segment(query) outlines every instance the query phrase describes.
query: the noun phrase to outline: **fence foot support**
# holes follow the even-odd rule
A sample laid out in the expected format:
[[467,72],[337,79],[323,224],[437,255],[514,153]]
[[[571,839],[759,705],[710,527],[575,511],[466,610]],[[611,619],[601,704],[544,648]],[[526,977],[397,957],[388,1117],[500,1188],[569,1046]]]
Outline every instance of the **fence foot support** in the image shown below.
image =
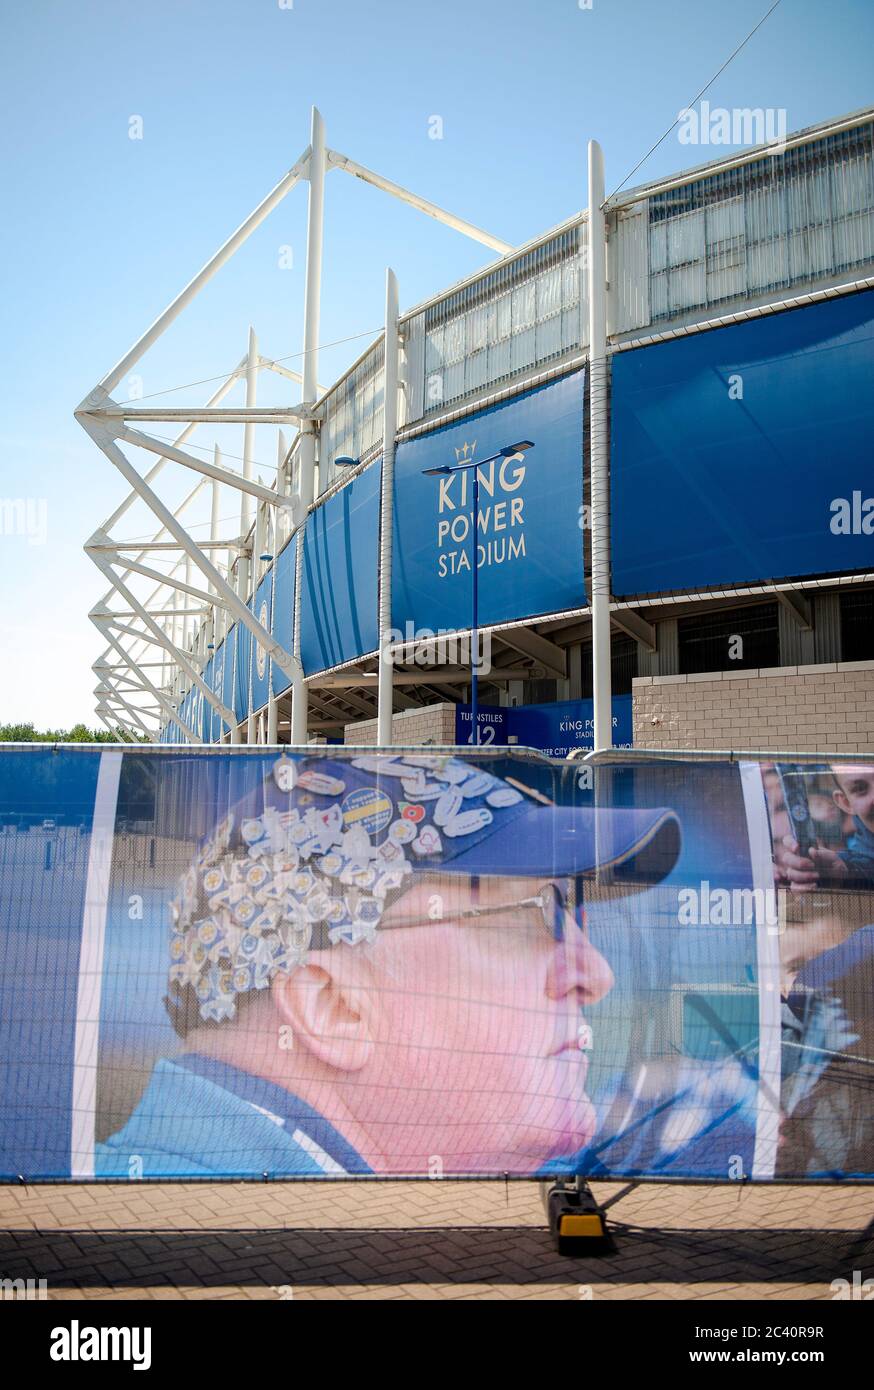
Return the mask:
[[580,1257],[611,1254],[615,1252],[615,1243],[607,1228],[604,1208],[599,1205],[587,1184],[579,1179],[571,1183],[556,1183],[543,1194],[549,1227],[557,1252],[561,1255]]

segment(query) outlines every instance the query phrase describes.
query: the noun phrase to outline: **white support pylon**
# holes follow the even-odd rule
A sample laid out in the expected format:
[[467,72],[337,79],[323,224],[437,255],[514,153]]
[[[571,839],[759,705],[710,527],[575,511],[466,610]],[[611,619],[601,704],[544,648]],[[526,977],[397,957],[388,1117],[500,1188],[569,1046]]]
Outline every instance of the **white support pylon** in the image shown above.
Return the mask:
[[[124,613],[103,614],[118,635],[133,645],[119,644],[122,668],[133,671],[156,645],[169,659],[160,686],[180,700],[187,681],[216,706],[199,673],[229,630],[229,617],[245,626],[292,683],[292,742],[307,742],[307,691],[299,655],[303,528],[314,498],[318,429],[325,389],[317,383],[324,218],[324,179],[331,167],[343,170],[504,255],[513,247],[327,147],[321,114],[313,107],[310,145],[288,172],[81,403],[75,414],[130,485],[130,492],[87,547],[90,558],[111,583],[103,604],[119,593],[131,606],[134,622],[123,622]],[[158,338],[297,183],[306,178],[309,184],[303,360],[300,373],[260,354],[252,329],[246,356],[203,407],[124,405],[112,399],[112,392]],[[274,563],[281,545],[298,534],[293,653],[287,653],[247,606],[257,586],[260,553],[269,522]],[[254,433],[258,424],[298,423],[299,497],[289,498],[281,466],[274,490],[254,482]],[[219,451],[210,465],[181,448],[199,423],[225,424],[244,423],[243,473],[223,468]],[[170,461],[200,473],[196,487],[173,512],[163,504],[150,485]],[[142,500],[161,523],[151,543],[113,541],[111,533],[129,507]],[[296,406],[257,406],[257,373],[260,368],[301,384],[302,401]],[[211,537],[207,544],[195,540],[181,516],[211,479],[213,498]],[[240,492],[241,535],[222,543],[215,524],[217,499],[224,485]],[[145,420],[185,422],[185,428],[171,445],[136,427]],[[157,461],[143,478],[125,456],[119,440],[157,455]],[[247,377],[246,404],[236,409],[220,403],[243,373]],[[134,576],[155,581],[156,588],[141,604],[130,595],[126,580]],[[149,562],[151,552],[176,548],[182,554],[166,575]],[[273,742],[277,736],[278,710],[271,683],[265,735]],[[220,547],[227,550],[226,575],[205,556]],[[191,583],[193,565],[207,579],[207,594]],[[238,742],[240,732],[233,712],[229,738]],[[183,594],[181,611],[166,595]],[[253,504],[261,527],[252,535]],[[264,720],[254,722],[260,739],[265,736]],[[200,600],[207,602],[206,615],[192,606]],[[280,460],[285,460],[284,442],[280,440]]]
[[591,585],[594,727],[594,747],[596,751],[613,747],[610,612],[609,491],[607,440],[608,416],[606,324],[606,254],[604,202],[605,192],[603,151],[593,139],[588,146],[588,188],[589,398],[591,525]]
[[[121,594],[129,602],[152,635],[157,644],[166,648],[175,658],[178,667],[203,694],[210,704],[229,726],[236,722],[234,713],[226,707],[208,687],[190,660],[190,654],[182,653],[179,649],[159,626],[153,617],[122,582],[117,580],[117,586]],[[98,566],[108,579],[111,573],[108,566],[102,560]],[[108,620],[101,618],[94,621],[104,622]]]
[[389,267],[386,271],[384,367],[384,426],[380,510],[379,595],[379,660],[377,742],[378,746],[390,746],[393,741],[393,653],[391,641],[392,619],[392,592],[393,492],[395,445],[397,432],[399,356],[400,348],[398,324],[398,283],[393,272]]
[[[175,722],[188,740],[200,744],[201,740],[194,730],[189,727],[181,717],[173,704],[164,693],[149,680],[135,662],[131,662],[131,669],[139,674],[143,689],[154,697],[170,721]],[[120,653],[126,655],[125,650],[112,635],[111,626],[106,620],[91,618],[103,637]]]
[[[305,287],[302,396],[304,405],[313,405],[317,394],[324,214],[324,183],[326,164],[324,125],[320,112],[313,106],[311,116],[311,129]],[[301,434],[299,446],[300,494],[303,507],[308,511],[314,500],[316,444],[316,425],[314,420],[306,419],[301,422]],[[299,660],[299,644],[297,630],[295,636],[295,654],[298,658],[297,669],[292,682],[291,742],[295,745],[306,745],[308,729],[307,692],[302,666]],[[302,535],[298,542],[299,550],[304,545],[304,539]],[[296,593],[295,606],[299,610],[299,600]]]
[[[175,537],[184,552],[190,556],[209,582],[213,583],[219,596],[225,599],[227,605],[236,618],[244,623],[292,680],[296,669],[294,658],[260,624],[251,611],[192,540],[182,525],[146,483],[106,431],[94,423],[88,423],[88,431],[130,484],[140,495],[169,533]],[[120,582],[108,574],[117,589]],[[100,569],[102,563],[94,555],[93,559]]]
[[[258,346],[254,328],[250,325],[249,330],[247,359],[245,404],[247,412],[253,409],[257,404]],[[248,419],[244,425],[243,458],[243,477],[248,482],[252,482],[255,439],[255,425]],[[249,497],[246,492],[241,491],[240,533],[243,537],[248,534],[251,524],[251,507]]]

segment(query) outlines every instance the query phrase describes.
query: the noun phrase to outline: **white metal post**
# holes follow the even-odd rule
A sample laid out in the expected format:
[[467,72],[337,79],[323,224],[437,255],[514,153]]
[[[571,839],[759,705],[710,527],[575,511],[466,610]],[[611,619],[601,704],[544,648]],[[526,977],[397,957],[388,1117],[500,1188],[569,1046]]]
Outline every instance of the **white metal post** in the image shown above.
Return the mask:
[[[319,110],[313,106],[308,177],[309,181],[303,357],[303,404],[313,404],[318,391],[321,278],[324,212],[324,183],[326,164],[324,126]],[[300,455],[300,495],[304,510],[312,505],[314,494],[316,427],[314,420],[304,419],[301,424]],[[306,745],[308,728],[307,707],[307,690],[299,663],[293,679],[292,695],[291,742],[296,745]],[[295,593],[295,607],[299,616],[301,604],[300,592]],[[299,650],[299,621],[295,633],[295,655]],[[297,546],[302,547],[305,536],[302,532]],[[297,563],[298,576],[302,573],[302,565]]]
[[293,632],[293,655],[295,659],[295,674],[292,679],[292,703],[290,737],[291,745],[301,746],[307,743],[308,722],[307,715],[307,689],[304,679],[301,658],[301,627],[303,578],[304,574],[303,551],[305,536],[305,526],[301,527],[296,539]]
[[[257,386],[259,357],[257,339],[254,328],[250,325],[248,340],[245,403],[247,409],[257,405]],[[255,439],[255,424],[250,420],[244,424],[243,458],[243,476],[248,481],[252,481],[254,476],[253,466]],[[249,496],[245,493],[241,493],[240,531],[242,536],[247,536],[251,524],[251,505]]]
[[[287,533],[284,526],[280,536],[280,519],[288,514],[277,508],[273,517],[272,542],[273,567],[272,572],[271,627],[275,629],[276,617],[276,566],[281,542]],[[268,676],[269,682],[267,716],[267,743],[272,746],[278,744],[278,699],[273,693],[273,677],[272,662],[268,662]],[[288,486],[285,470],[285,462],[288,450],[287,440],[284,433],[280,428],[277,440],[277,458],[276,491],[279,496],[287,496]]]
[[510,244],[443,209],[334,150],[327,150],[328,165],[345,171],[357,178],[388,193],[438,221],[489,247],[502,256],[512,253],[515,248]]
[[397,426],[399,341],[398,328],[398,282],[393,270],[387,267],[386,276],[384,361],[384,427],[381,490],[380,549],[379,558],[379,636],[380,652],[378,694],[377,745],[387,746],[393,743],[393,657],[391,645],[392,617],[392,553],[394,461]]
[[[309,181],[305,296],[304,310],[303,379],[302,390],[303,404],[313,404],[318,394],[318,357],[324,212],[324,182],[326,165],[324,127],[321,115],[317,108],[312,107],[311,146],[308,177]],[[301,489],[306,505],[310,505],[312,498],[311,492],[307,496],[307,483],[302,476]],[[303,430],[312,433],[312,421],[304,421]]]
[[[190,594],[188,590],[192,587],[192,570],[191,557],[186,555],[184,570],[186,590],[183,590],[183,605],[186,611],[192,607]],[[193,646],[195,634],[195,624],[192,618],[187,617],[183,618],[183,643],[185,650],[190,652]]]
[[589,422],[592,572],[591,577],[594,719],[594,748],[598,750],[612,747],[612,698],[610,616],[609,493],[607,436],[608,428],[606,335],[606,228],[603,207],[605,192],[603,151],[596,141],[588,142],[588,278],[589,300]]
[[[251,325],[249,330],[247,360],[245,405],[247,410],[257,406],[258,346],[254,329]],[[252,558],[241,551],[237,564],[237,593],[244,604],[248,601],[249,588],[253,583],[254,564]],[[243,477],[246,483],[251,484],[254,478],[253,464],[254,454],[254,424],[250,419],[244,422],[243,457]],[[241,537],[245,542],[251,526],[251,504],[249,496],[241,491],[240,528]],[[253,742],[251,713],[247,719],[246,743]]]
[[[212,484],[211,507],[210,540],[214,543],[220,539],[221,482],[215,477]],[[222,468],[221,451],[217,442],[214,446],[214,461],[216,468]],[[215,593],[215,587],[210,583],[209,588],[211,593]]]

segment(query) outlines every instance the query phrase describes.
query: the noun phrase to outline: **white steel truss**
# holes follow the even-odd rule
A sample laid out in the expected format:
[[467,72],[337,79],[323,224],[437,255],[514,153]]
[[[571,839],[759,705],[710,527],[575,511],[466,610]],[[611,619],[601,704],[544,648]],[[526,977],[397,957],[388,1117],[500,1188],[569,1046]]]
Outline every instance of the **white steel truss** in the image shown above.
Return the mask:
[[[88,615],[108,644],[94,665],[98,717],[113,732],[156,740],[164,723],[173,723],[184,741],[199,745],[202,736],[179,712],[186,691],[195,688],[221,721],[222,741],[277,741],[277,698],[268,700],[267,719],[251,717],[242,723],[202,676],[212,650],[216,650],[234,622],[245,624],[260,649],[290,678],[292,691],[291,742],[307,742],[307,690],[300,656],[298,620],[291,653],[284,649],[249,606],[260,579],[260,569],[304,523],[313,505],[317,437],[320,424],[318,365],[325,174],[336,168],[374,186],[504,256],[516,248],[325,146],[322,115],[313,107],[310,144],[288,172],[77,408],[75,417],[129,485],[129,494],[90,538],[84,549],[110,586]],[[112,394],[153,344],[291,190],[302,181],[309,185],[302,373],[260,355],[252,328],[246,354],[203,406],[167,406],[118,402]],[[399,338],[396,280],[388,270],[386,305],[386,395],[382,517],[387,536],[391,535],[390,463],[396,438]],[[211,461],[183,447],[200,426],[244,425],[242,472],[225,466],[217,443]],[[279,426],[276,483],[270,487],[255,478],[254,434],[256,426]],[[192,491],[174,508],[152,486],[171,462],[200,475]],[[293,406],[258,405],[258,379],[264,371],[298,384],[302,400]],[[151,539],[127,539],[113,534],[124,515],[142,503],[160,524]],[[387,653],[379,686],[379,730],[390,741],[393,681]],[[205,489],[211,488],[208,539],[196,536],[192,510],[206,502]],[[226,493],[239,494],[239,530],[229,534],[222,513]],[[144,475],[130,460],[122,444],[156,455],[156,462]],[[163,423],[185,425],[171,443],[139,427]],[[245,405],[232,407],[221,403],[240,381],[245,381]],[[387,584],[380,585],[381,630],[389,629]],[[299,605],[302,546],[298,546],[296,600]],[[155,586],[143,594],[130,586],[145,579]],[[290,448],[281,427],[297,429]]]

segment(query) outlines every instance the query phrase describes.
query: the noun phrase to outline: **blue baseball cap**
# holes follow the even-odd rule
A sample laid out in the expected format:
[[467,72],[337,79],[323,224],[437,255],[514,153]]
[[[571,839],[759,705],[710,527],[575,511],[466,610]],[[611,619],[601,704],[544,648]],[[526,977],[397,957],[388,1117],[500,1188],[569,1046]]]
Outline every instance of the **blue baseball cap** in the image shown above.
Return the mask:
[[345,829],[362,826],[377,851],[386,843],[398,843],[413,864],[451,874],[572,877],[605,866],[624,871],[628,877],[656,881],[670,873],[680,850],[680,825],[670,809],[602,808],[552,805],[544,795],[515,777],[499,777],[480,764],[448,754],[408,751],[393,753],[357,750],[347,755],[318,758],[298,754],[284,755],[274,764],[265,797],[266,806],[300,810],[309,805],[336,827],[338,809]]

